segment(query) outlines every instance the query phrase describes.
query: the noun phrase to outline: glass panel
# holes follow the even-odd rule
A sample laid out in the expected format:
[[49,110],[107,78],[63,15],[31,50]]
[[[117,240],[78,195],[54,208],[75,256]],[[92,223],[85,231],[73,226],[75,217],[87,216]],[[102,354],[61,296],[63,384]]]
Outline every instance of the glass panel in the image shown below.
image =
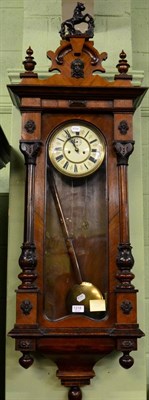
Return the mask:
[[106,173],[106,162],[105,159],[98,170],[89,176],[82,178],[74,178],[65,176],[57,171],[51,166],[47,166],[47,186],[46,207],[45,230],[45,249],[44,272],[44,312],[49,319],[53,320],[65,317],[66,315],[78,313],[93,318],[100,319],[104,317],[106,313],[106,300],[108,288],[108,272],[107,274],[108,263],[107,206]]

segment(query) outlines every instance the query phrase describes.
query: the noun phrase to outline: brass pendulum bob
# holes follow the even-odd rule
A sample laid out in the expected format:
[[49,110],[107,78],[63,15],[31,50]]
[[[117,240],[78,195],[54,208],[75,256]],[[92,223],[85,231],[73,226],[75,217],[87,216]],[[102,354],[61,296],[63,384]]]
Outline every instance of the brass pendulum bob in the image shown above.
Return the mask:
[[73,310],[80,313],[79,308],[82,309],[79,307],[83,306],[83,308],[82,312],[87,316],[100,318],[104,316],[105,316],[105,312],[101,311],[91,311],[90,308],[90,300],[103,300],[103,297],[101,293],[92,283],[88,282],[82,282],[79,284],[75,284],[69,292],[66,299],[68,312],[72,314],[72,309]]
[[72,267],[76,277],[77,282],[70,290],[68,294],[66,299],[66,303],[67,309],[69,313],[81,312],[85,315],[96,318],[103,318],[105,315],[105,311],[101,311],[91,310],[90,301],[103,300],[103,296],[99,289],[96,288],[93,284],[89,282],[83,281],[81,274],[80,267],[77,258],[72,239],[70,237],[66,223],[60,200],[52,171],[50,174],[50,181],[51,189],[56,207],[61,225],[65,240]]

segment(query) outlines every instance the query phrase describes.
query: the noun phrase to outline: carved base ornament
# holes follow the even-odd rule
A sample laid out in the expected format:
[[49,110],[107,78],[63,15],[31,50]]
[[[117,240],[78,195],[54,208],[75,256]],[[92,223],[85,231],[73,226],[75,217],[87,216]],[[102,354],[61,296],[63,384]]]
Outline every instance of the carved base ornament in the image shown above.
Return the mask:
[[[105,71],[101,63],[107,59],[107,52],[99,53],[94,47],[93,36],[94,20],[85,10],[85,4],[78,2],[72,17],[62,23],[60,33],[62,39],[57,51],[47,51],[47,56],[51,61],[50,71],[58,70],[58,74],[49,74],[49,78],[40,80],[34,70],[36,63],[33,56],[33,51],[30,47],[23,63],[25,70],[21,75],[21,83],[7,86],[22,115],[22,131],[20,143],[20,150],[24,156],[26,173],[25,184],[24,235],[19,262],[21,270],[19,277],[21,282],[16,291],[17,302],[16,323],[8,335],[16,339],[16,349],[22,353],[19,363],[24,368],[29,368],[33,362],[33,352],[40,353],[55,362],[58,368],[57,375],[63,385],[69,388],[68,400],[82,400],[82,386],[90,384],[90,380],[95,376],[94,365],[107,355],[116,350],[123,353],[119,361],[121,366],[127,369],[133,365],[134,360],[130,353],[137,350],[137,339],[144,335],[137,322],[137,290],[132,283],[134,276],[132,271],[134,264],[129,234],[129,217],[127,177],[128,161],[134,149],[132,126],[133,115],[147,89],[133,86],[131,76],[127,74],[129,67],[125,52],[121,51],[114,82],[108,81],[99,74]],[[83,34],[77,27],[83,21],[88,27]]]

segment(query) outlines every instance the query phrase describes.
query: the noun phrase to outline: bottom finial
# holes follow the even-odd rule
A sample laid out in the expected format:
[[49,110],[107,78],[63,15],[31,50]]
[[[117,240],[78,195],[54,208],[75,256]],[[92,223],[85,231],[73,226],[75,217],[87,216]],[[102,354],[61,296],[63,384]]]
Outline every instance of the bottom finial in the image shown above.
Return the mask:
[[26,352],[24,352],[22,356],[21,358],[20,356],[19,362],[22,367],[26,369],[27,369],[33,364],[34,360],[32,356],[31,357],[30,353]]
[[75,386],[74,386],[70,388],[68,395],[68,400],[82,400],[82,392],[80,388],[81,387]]
[[122,367],[126,369],[128,369],[132,367],[134,363],[134,360],[132,356],[131,357],[128,351],[126,352],[124,352],[122,356],[121,358],[120,356],[119,362]]

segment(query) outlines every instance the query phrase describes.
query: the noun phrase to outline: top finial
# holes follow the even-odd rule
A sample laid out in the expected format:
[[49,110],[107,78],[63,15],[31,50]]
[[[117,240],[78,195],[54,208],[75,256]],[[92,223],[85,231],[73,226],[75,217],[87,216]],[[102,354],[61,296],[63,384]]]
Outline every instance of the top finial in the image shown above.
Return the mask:
[[[74,10],[72,18],[68,19],[61,24],[60,37],[61,35],[62,39],[69,39],[70,36],[85,36],[88,40],[88,38],[92,38],[94,35],[94,21],[93,17],[89,14],[87,13],[83,15],[82,13],[85,9],[84,3],[78,2],[77,5]],[[88,24],[88,28],[84,33],[79,30],[77,30],[76,31],[75,26],[81,23],[84,22]]]

